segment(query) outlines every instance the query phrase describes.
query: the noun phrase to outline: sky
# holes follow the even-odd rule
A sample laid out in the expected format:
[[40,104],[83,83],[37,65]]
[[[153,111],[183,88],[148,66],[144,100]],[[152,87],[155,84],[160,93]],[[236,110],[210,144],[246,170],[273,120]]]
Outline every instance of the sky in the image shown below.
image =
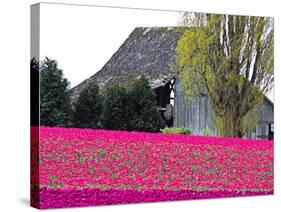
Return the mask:
[[[64,72],[64,76],[71,82],[70,87],[74,87],[84,80],[90,77],[100,70],[110,58],[118,49],[134,29],[135,27],[176,26],[178,25],[180,14],[179,12],[165,11],[128,9],[101,7],[78,6],[72,5],[48,4],[44,3],[40,5],[40,60],[44,59],[46,56],[57,61],[59,66]],[[273,91],[266,95],[273,102]]]
[[63,5],[41,4],[40,23],[40,58],[42,59],[47,56],[58,61],[59,66],[64,72],[65,76],[71,83],[71,87],[75,86],[101,69],[122,44],[133,30],[137,27],[172,26],[176,26],[179,18],[179,12],[170,12],[142,10],[134,10],[114,8],[93,7],[79,6]]

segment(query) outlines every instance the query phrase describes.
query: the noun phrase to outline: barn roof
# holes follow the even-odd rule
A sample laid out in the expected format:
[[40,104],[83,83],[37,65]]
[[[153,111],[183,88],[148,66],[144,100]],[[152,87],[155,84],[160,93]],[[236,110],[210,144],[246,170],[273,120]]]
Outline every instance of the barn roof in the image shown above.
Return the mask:
[[136,27],[133,31],[117,51],[102,68],[102,69],[95,74],[72,89],[72,95],[78,95],[80,90],[88,81],[95,80],[98,84],[101,90],[102,90],[108,86],[119,83],[126,84],[130,84],[142,76],[145,76],[153,89],[164,85],[174,77],[176,73],[175,69],[171,67],[174,63],[176,58],[175,49],[177,45],[177,42],[180,36],[180,32],[174,27]]
[[[176,56],[175,50],[182,31],[177,29],[185,27],[136,27],[125,41],[102,68],[102,69],[89,78],[85,80],[75,87],[71,89],[71,95],[73,99],[77,99],[81,90],[89,81],[96,81],[101,91],[108,87],[117,84],[129,85],[138,79],[143,75],[149,81],[150,87],[154,89],[164,85],[176,76],[177,70],[173,64],[175,64]],[[273,107],[273,102],[265,96],[265,100]]]
[[274,103],[265,95],[264,96],[264,100],[269,103],[270,106],[274,107]]

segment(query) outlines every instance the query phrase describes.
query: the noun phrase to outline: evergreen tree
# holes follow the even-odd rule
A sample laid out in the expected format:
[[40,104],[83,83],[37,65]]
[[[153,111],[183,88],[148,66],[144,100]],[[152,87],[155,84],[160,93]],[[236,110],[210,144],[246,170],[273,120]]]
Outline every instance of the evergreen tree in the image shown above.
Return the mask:
[[129,110],[129,125],[128,129],[131,130],[138,131],[159,132],[161,128],[165,127],[164,121],[157,107],[155,99],[155,94],[149,85],[148,81],[143,77],[134,83],[129,93],[129,99],[128,103],[129,107],[128,112]]
[[101,126],[101,122],[100,122],[102,110],[102,98],[99,94],[99,89],[98,85],[94,82],[92,81],[87,84],[85,88],[83,88],[74,106],[73,122],[75,127],[84,128],[100,128]]
[[40,68],[40,125],[51,126],[69,126],[70,124],[71,110],[72,112],[70,97],[68,87],[69,89],[69,83],[67,79],[63,77],[63,71],[57,67],[57,61],[53,60],[46,57],[42,64]]
[[130,102],[128,102],[128,94],[127,89],[121,86],[117,85],[116,85],[107,89],[104,94],[104,101],[103,122],[103,126],[105,129],[124,130],[128,130],[128,123],[129,119],[128,108]]
[[111,86],[113,87],[108,88],[104,94],[103,128],[107,129],[122,130],[132,131],[136,131],[159,132],[164,126],[164,122],[155,102],[155,93],[151,89],[146,79],[143,77],[134,83],[131,88],[126,88],[119,85]]

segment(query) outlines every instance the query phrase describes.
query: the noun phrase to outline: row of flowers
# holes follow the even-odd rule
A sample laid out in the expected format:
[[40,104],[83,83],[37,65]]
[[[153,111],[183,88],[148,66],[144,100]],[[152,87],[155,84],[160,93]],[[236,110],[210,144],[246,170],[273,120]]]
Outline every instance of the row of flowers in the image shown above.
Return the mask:
[[[90,190],[104,192],[109,190],[120,191],[123,195],[124,191],[139,193],[158,190],[162,194],[186,191],[186,197],[175,199],[192,199],[192,192],[212,192],[225,196],[223,190],[232,194],[238,194],[250,192],[263,194],[273,192],[273,141],[229,138],[177,135],[165,135],[157,133],[150,133],[115,131],[66,128],[34,127],[30,130],[33,136],[32,143],[32,149],[38,147],[39,155],[32,155],[32,178],[38,179],[38,187],[45,197],[53,192],[58,191],[67,193]],[[92,199],[89,204],[95,205]],[[65,195],[61,200],[65,200]]]
[[156,202],[163,201],[186,200],[200,199],[215,198],[234,197],[245,196],[266,195],[274,193],[271,191],[238,191],[216,190],[195,191],[191,190],[165,191],[167,190],[147,190],[143,191],[127,190],[123,190],[111,189],[103,191],[99,189],[90,189],[88,188],[75,190],[67,189],[48,189],[44,188],[40,190],[40,208],[54,208],[71,207],[84,206],[103,205],[120,204],[124,204],[140,202]]

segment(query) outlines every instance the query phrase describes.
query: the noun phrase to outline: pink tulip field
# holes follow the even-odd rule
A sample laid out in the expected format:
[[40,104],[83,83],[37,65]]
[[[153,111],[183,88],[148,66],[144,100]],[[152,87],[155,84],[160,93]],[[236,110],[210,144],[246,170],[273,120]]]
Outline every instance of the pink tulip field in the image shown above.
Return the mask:
[[40,127],[37,137],[38,127],[31,127],[31,146],[32,150],[31,161],[31,175],[32,181],[31,192],[37,192],[38,199],[32,199],[33,204],[37,204],[41,208],[50,208],[131,203],[212,198],[273,194],[273,141],[267,140],[256,140],[232,138],[226,138],[153,133],[66,128]]

